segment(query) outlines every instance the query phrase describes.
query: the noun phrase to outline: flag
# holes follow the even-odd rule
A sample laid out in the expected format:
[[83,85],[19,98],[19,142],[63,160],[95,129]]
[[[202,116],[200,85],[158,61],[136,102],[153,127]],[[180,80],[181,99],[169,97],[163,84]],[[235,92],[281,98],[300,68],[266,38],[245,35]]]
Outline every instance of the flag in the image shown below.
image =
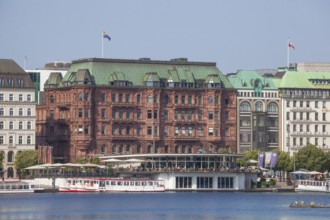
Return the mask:
[[264,161],[264,153],[262,152],[260,152],[258,156],[258,165],[259,167],[263,167]]
[[295,48],[292,42],[290,41],[289,40],[288,47],[294,49],[295,49]]
[[103,30],[103,38],[105,38],[109,40],[110,42],[111,39],[109,35],[105,32]]
[[272,152],[266,152],[265,155],[265,167],[270,167],[271,163]]
[[277,158],[278,155],[277,152],[272,152],[271,161],[271,165],[270,163],[271,168],[274,168],[276,166]]

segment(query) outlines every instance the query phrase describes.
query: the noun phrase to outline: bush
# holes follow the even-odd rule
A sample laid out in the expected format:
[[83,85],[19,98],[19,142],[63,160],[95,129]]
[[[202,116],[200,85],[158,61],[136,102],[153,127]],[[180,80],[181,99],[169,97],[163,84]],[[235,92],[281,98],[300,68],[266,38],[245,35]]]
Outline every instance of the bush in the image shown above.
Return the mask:
[[271,179],[269,180],[269,184],[271,187],[275,186],[276,182],[276,180],[275,179]]

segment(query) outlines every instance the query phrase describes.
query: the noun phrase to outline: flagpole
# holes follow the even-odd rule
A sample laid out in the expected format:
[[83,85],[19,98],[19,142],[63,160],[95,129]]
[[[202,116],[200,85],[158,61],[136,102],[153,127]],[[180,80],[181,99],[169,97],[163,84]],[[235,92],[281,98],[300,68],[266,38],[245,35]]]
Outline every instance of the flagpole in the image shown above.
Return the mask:
[[289,55],[290,51],[289,44],[290,43],[290,39],[288,38],[287,44],[286,48],[287,46],[287,68],[289,68],[289,59],[290,53]]
[[103,31],[101,37],[102,35],[102,59],[103,57],[103,51],[104,53],[103,48],[103,40],[104,42]]

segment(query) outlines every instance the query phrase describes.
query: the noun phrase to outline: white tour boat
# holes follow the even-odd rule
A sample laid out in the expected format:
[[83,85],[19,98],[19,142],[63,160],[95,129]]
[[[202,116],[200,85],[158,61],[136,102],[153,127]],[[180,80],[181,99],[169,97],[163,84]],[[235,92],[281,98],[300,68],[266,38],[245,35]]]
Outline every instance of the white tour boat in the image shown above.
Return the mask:
[[324,181],[306,180],[298,180],[296,186],[295,191],[304,191],[321,192],[330,192],[329,185],[330,187],[330,181],[328,180]]
[[111,178],[69,178],[64,181],[64,183],[59,186],[59,192],[104,192],[102,191],[111,192],[165,192],[164,180],[137,179],[133,179]]
[[40,185],[31,183],[24,182],[18,181],[13,182],[9,182],[3,181],[5,182],[0,182],[0,194],[11,193],[33,193],[37,190],[39,191],[44,190]]

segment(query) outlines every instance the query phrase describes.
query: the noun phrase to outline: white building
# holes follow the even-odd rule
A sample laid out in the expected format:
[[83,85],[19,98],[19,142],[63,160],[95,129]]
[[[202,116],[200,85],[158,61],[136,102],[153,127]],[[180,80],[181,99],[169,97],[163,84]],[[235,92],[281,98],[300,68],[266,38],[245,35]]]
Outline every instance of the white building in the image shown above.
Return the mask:
[[282,133],[282,151],[289,152],[291,156],[300,149],[310,143],[326,151],[330,151],[330,72],[309,72],[287,71],[283,77],[279,86],[279,91],[282,98],[282,113],[283,111],[282,122],[283,126]]
[[0,59],[0,152],[4,152],[4,158],[2,166],[2,170],[5,178],[17,178],[17,173],[15,167],[15,157],[18,152],[25,150],[35,150],[35,93],[33,84],[27,73],[14,61],[9,59]]

